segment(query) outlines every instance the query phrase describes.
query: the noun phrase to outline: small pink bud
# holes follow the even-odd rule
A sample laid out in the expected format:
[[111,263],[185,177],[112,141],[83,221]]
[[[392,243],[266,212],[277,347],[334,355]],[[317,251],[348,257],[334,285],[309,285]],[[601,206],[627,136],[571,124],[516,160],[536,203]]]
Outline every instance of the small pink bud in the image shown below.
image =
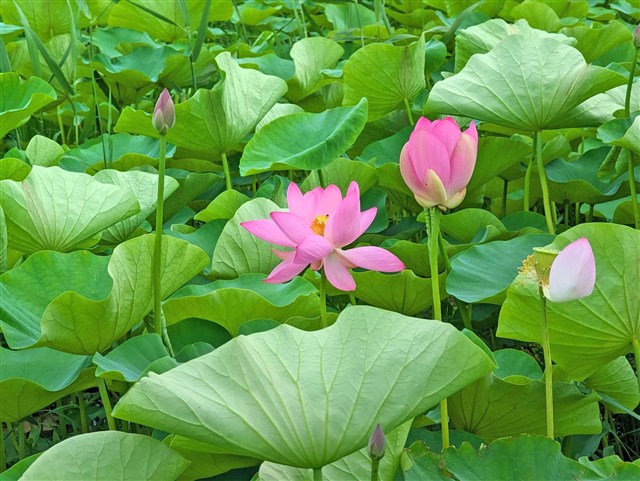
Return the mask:
[[633,36],[633,40],[635,48],[640,49],[640,23],[639,23],[634,32]]
[[381,428],[380,424],[377,424],[375,429],[370,439],[368,447],[370,457],[374,460],[379,460],[383,458],[385,453],[386,440],[383,432]]
[[165,88],[158,99],[155,106],[152,121],[153,127],[161,134],[166,134],[168,130],[174,126],[175,122],[175,107],[168,90]]

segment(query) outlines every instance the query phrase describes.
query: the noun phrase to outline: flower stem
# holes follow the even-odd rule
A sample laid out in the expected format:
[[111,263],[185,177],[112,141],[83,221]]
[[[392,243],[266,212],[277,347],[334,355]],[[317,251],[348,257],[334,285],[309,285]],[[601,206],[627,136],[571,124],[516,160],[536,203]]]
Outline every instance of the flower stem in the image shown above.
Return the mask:
[[411,107],[407,98],[404,98],[404,103],[408,118],[409,121],[411,125],[414,125],[415,124],[412,113],[411,108]]
[[371,468],[371,481],[379,481],[379,459],[372,459]]
[[322,481],[323,477],[322,476],[322,468],[314,468],[313,471],[313,480],[316,481]]
[[554,425],[553,402],[552,360],[548,328],[546,305],[546,300],[541,285],[539,288],[539,295],[541,302],[541,316],[543,331],[543,351],[545,367],[545,386],[546,408],[547,435],[550,439],[554,439]]
[[166,135],[160,135],[160,146],[158,176],[158,182],[156,206],[155,239],[152,277],[154,284],[154,312],[155,332],[160,335],[162,334],[161,315],[161,303],[162,299],[161,288],[161,272],[162,237],[163,217],[164,185],[164,181],[166,157]]
[[117,430],[114,418],[112,416],[112,410],[111,403],[106,385],[104,379],[98,377],[97,380],[98,387],[103,406],[104,407],[105,415],[109,429],[110,430]]
[[0,473],[4,472],[6,468],[6,453],[5,442],[4,423],[0,422]]
[[538,131],[534,133],[535,154],[537,165],[541,188],[542,188],[543,200],[546,222],[550,234],[555,234],[555,229],[552,216],[549,190],[542,155],[542,145],[541,132]]
[[319,285],[320,299],[320,311],[322,327],[323,328],[327,327],[327,306],[326,301],[327,303],[326,287],[327,281],[325,272],[323,267],[321,271],[320,286]]
[[638,386],[639,392],[640,390],[640,366],[640,353],[640,342],[636,338],[632,339],[632,344],[637,370]]
[[630,104],[632,87],[634,79],[635,74],[635,70],[637,63],[638,53],[640,49],[636,49],[634,54],[630,71],[629,78],[626,90],[624,110],[624,117],[627,118],[630,116]]
[[[438,269],[438,254],[440,234],[440,217],[441,213],[438,207],[431,207],[429,214],[430,223],[429,236],[429,258],[431,279],[433,306],[433,318],[442,321],[441,302]],[[442,445],[443,450],[449,447],[449,439],[448,408],[447,399],[443,399],[440,404],[441,413]]]
[[81,431],[84,435],[89,432],[88,427],[88,420],[87,416],[85,400],[84,399],[83,393],[84,392],[80,391],[76,393],[80,416]]
[[633,159],[635,154],[631,150],[628,153],[628,168],[629,184],[631,197],[632,209],[634,218],[635,228],[640,230],[640,211],[637,198],[637,194],[635,182],[634,165]]
[[508,196],[508,180],[504,179],[503,180],[503,190],[502,197],[500,218],[504,218],[506,215]]
[[531,174],[533,166],[533,159],[530,159],[528,163],[525,175],[524,186],[524,199],[523,197],[524,205],[523,207],[525,212],[527,212],[530,210],[530,184]]
[[26,441],[24,427],[24,421],[19,421],[16,425],[18,433],[18,459],[21,460],[25,458],[26,450]]
[[228,161],[226,152],[222,152],[221,155],[225,179],[226,190],[231,190],[233,189],[231,176]]

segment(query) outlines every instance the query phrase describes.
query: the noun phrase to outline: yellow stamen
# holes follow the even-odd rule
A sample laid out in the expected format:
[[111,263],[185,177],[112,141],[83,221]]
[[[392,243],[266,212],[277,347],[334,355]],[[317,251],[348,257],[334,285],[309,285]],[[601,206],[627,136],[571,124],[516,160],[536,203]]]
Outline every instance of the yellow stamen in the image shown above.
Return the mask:
[[311,225],[311,228],[315,234],[322,235],[323,237],[325,228],[329,216],[327,215],[320,215],[316,217],[315,217]]

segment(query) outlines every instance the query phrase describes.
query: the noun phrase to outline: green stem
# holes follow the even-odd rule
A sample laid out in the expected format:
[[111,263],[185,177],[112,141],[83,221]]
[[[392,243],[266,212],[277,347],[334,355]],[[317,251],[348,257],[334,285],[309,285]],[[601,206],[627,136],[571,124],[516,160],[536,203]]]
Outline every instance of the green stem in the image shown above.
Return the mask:
[[88,421],[85,402],[83,392],[81,391],[76,393],[77,400],[79,408],[81,428],[81,432],[84,434],[89,432],[88,427]]
[[439,249],[441,255],[442,255],[445,268],[447,272],[451,270],[451,265],[450,261],[442,235],[440,232],[438,237]]
[[371,466],[371,481],[379,481],[379,459],[372,459]]
[[629,78],[626,90],[624,110],[624,117],[627,118],[630,116],[630,103],[632,87],[634,79],[636,64],[637,66],[638,51],[639,53],[640,49],[636,49],[634,54],[630,71]]
[[353,294],[349,294],[350,305],[351,304],[353,306],[357,305],[356,297]]
[[112,416],[112,409],[108,391],[105,382],[103,378],[97,378],[97,382],[100,395],[104,409],[107,422],[109,430],[117,430],[114,418]]
[[5,442],[4,423],[0,422],[0,473],[4,472],[6,468],[6,453]]
[[319,169],[316,171],[318,176],[320,187],[325,188],[327,187],[326,182],[324,178],[324,175],[321,169]]
[[639,392],[640,390],[640,342],[636,338],[632,339],[632,344],[634,355],[637,373],[638,384]]
[[[429,258],[431,279],[433,306],[433,318],[442,321],[441,302],[438,272],[438,256],[440,232],[440,217],[441,213],[438,207],[431,207],[429,214],[430,225],[429,234]],[[442,441],[442,446],[444,450],[449,447],[448,405],[446,398],[440,404],[441,413]]]
[[570,204],[568,200],[565,200],[564,207],[564,225],[565,231],[568,230],[569,226],[569,214]]
[[59,433],[61,440],[65,440],[67,437],[67,424],[63,412],[64,405],[62,399],[59,399],[56,403],[57,413],[58,411],[59,427]]
[[555,229],[552,216],[549,191],[542,155],[542,145],[541,132],[535,132],[534,134],[535,154],[537,165],[541,188],[542,188],[543,200],[546,222],[550,234],[555,234]]
[[327,303],[326,287],[327,281],[325,272],[323,267],[321,271],[320,286],[319,285],[320,299],[320,311],[322,327],[323,328],[327,327],[328,323],[327,322],[327,306],[326,301]]
[[221,156],[222,160],[223,167],[225,179],[226,190],[231,190],[233,189],[231,176],[226,152],[222,152]]
[[162,335],[162,326],[161,303],[162,299],[161,286],[161,266],[162,244],[163,214],[164,188],[164,182],[166,155],[166,135],[160,135],[160,145],[159,160],[157,197],[156,208],[155,238],[152,276],[154,284],[154,315],[155,331],[158,335]]
[[591,204],[590,206],[589,204],[589,210],[587,215],[586,222],[588,223],[593,221],[595,206]]
[[528,212],[530,209],[530,188],[531,176],[533,165],[533,159],[530,159],[528,163],[525,175],[524,186],[524,211]]
[[507,205],[508,187],[508,180],[504,179],[503,180],[503,189],[502,198],[501,209],[501,213],[500,217],[503,218],[506,216]]
[[412,113],[411,108],[411,107],[407,98],[404,98],[404,103],[408,118],[409,121],[411,125],[414,125],[415,124]]
[[631,197],[632,209],[634,218],[635,228],[640,230],[640,211],[637,198],[637,194],[635,182],[634,165],[633,159],[635,154],[631,151],[629,151],[627,156],[628,160],[628,168],[629,184]]
[[574,213],[575,213],[574,218],[574,225],[578,225],[580,222],[580,202],[576,202],[575,204],[575,208]]
[[313,480],[316,481],[322,481],[323,477],[322,476],[322,468],[314,468],[313,471]]
[[545,387],[546,409],[547,437],[554,440],[553,387],[551,350],[549,336],[546,307],[546,300],[541,285],[539,288],[539,294],[541,305],[541,316],[543,332],[543,351],[545,367]]
[[24,421],[20,420],[17,424],[18,438],[18,459],[21,460],[25,458],[26,448],[26,443],[24,427]]

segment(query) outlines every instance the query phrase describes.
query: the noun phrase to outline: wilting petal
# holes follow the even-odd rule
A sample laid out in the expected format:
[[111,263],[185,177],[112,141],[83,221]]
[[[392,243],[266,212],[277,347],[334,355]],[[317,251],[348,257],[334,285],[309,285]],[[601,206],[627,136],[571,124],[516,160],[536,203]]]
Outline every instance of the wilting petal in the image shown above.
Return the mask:
[[356,182],[351,182],[347,194],[337,208],[332,216],[329,216],[325,230],[325,237],[336,247],[342,247],[352,242],[359,236],[360,222],[360,206],[359,187]]
[[563,249],[554,260],[549,273],[549,281],[548,298],[554,302],[565,302],[589,296],[594,290],[596,270],[594,255],[588,239],[580,238]]
[[450,171],[450,159],[447,148],[443,142],[431,131],[427,131],[422,129],[416,129],[411,135],[408,142],[408,152],[410,157],[418,179],[424,183],[429,169],[434,170],[445,184],[448,182]]
[[366,269],[384,272],[397,272],[401,271],[406,267],[400,259],[390,252],[382,248],[373,246],[366,246],[364,247],[359,247],[347,250],[340,250],[339,253],[352,265]]
[[289,239],[272,220],[264,219],[266,220],[257,220],[242,222],[240,225],[253,235],[270,243],[287,247],[295,247],[296,244]]
[[454,119],[450,117],[441,120],[437,120],[432,123],[431,130],[432,134],[438,138],[443,143],[447,150],[448,157],[451,157],[455,149],[461,134],[460,128]]
[[321,260],[334,250],[333,245],[327,240],[323,236],[312,234],[304,238],[302,242],[297,246],[294,261],[296,263],[300,263],[307,264]]
[[477,144],[478,146],[477,133],[473,121],[468,130],[460,136],[459,140],[451,157],[451,168],[450,172],[449,183],[445,185],[448,196],[451,196],[465,188],[472,176],[476,161],[477,155]]
[[264,281],[265,282],[274,284],[288,282],[303,271],[307,266],[307,264],[302,264],[294,263],[293,261],[295,254],[293,251],[288,253],[281,253],[285,255],[278,257],[283,257],[286,259],[276,266]]
[[297,215],[290,212],[283,212],[277,211],[270,214],[271,218],[284,234],[297,245],[308,235],[314,234],[309,224],[305,223],[303,219]]
[[325,258],[324,263],[324,270],[328,281],[335,287],[343,291],[354,291],[356,286],[353,278],[346,265],[344,265],[340,255],[334,252]]
[[443,205],[447,202],[447,197],[446,190],[442,181],[435,171],[429,170],[427,173],[427,179],[426,183],[428,192],[429,193],[428,197],[432,199],[438,205]]

